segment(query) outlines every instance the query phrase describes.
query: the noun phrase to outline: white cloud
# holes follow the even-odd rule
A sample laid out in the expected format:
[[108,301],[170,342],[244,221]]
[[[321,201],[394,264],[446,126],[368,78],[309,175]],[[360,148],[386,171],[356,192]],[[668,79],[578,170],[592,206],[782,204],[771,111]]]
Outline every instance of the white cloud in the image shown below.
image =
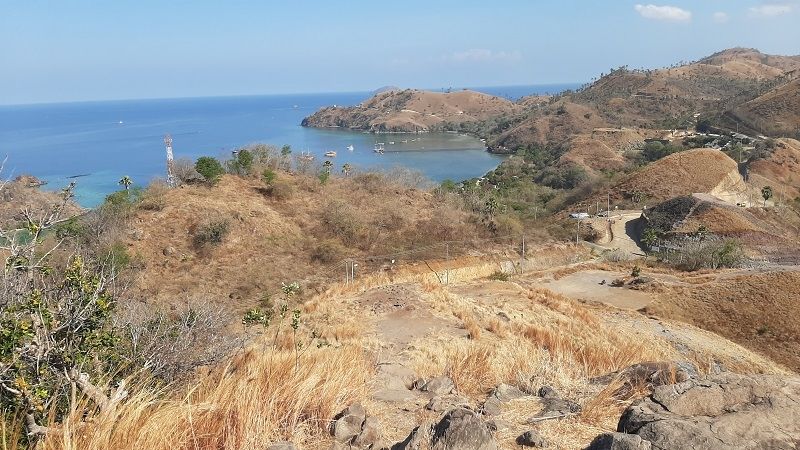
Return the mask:
[[691,20],[692,14],[690,11],[674,6],[665,5],[661,6],[651,4],[645,5],[638,4],[633,8],[643,17],[649,19],[669,21],[687,22]]
[[729,16],[727,13],[723,12],[714,12],[712,16],[713,21],[717,23],[725,23],[729,21]]
[[794,8],[793,2],[768,2],[761,5],[749,8],[750,14],[757,17],[774,17],[784,15],[790,13]]
[[466,62],[479,62],[483,63],[488,62],[515,62],[521,60],[523,55],[518,51],[494,51],[486,49],[467,49],[469,50],[454,52],[443,57],[445,61],[461,63]]

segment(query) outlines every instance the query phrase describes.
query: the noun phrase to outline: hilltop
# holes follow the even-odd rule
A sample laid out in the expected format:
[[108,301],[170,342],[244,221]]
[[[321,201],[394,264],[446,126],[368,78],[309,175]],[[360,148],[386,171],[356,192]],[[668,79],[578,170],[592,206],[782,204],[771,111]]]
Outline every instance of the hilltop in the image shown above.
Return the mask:
[[511,101],[499,97],[466,90],[442,93],[406,89],[381,92],[359,105],[351,107],[326,107],[303,120],[302,125],[313,127],[336,127],[375,132],[419,132],[439,130],[446,124],[457,124],[480,121],[492,117],[512,114],[521,109]]

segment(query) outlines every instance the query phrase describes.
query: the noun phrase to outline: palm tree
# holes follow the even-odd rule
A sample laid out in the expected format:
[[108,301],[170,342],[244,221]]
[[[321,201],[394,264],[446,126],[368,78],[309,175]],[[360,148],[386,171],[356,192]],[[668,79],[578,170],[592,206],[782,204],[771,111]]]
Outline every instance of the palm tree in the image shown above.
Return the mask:
[[128,190],[129,188],[133,183],[132,179],[128,176],[126,175],[121,178],[118,183],[119,184],[123,186],[124,186],[125,190]]
[[345,177],[347,177],[352,169],[352,167],[349,163],[345,163],[342,167],[342,173],[343,173]]
[[324,160],[323,167],[324,169],[327,174],[330,174],[331,169],[333,165],[333,164],[330,160],[326,160],[325,162]]

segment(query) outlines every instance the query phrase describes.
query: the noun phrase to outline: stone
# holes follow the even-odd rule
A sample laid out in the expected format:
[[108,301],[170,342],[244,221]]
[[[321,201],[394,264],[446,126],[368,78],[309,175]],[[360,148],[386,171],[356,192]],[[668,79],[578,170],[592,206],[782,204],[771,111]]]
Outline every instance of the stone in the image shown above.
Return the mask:
[[430,448],[429,446],[433,431],[433,424],[429,422],[423,422],[421,425],[412,430],[407,438],[403,441],[392,446],[392,450],[421,450]]
[[645,441],[640,436],[621,433],[607,433],[598,436],[595,438],[586,450],[651,450],[651,445],[649,441]]
[[652,450],[662,450],[680,448],[727,450],[740,449],[796,449],[800,439],[800,378],[771,375],[741,375],[725,372],[700,379],[693,378],[680,383],[655,387],[651,395],[634,403],[623,412],[619,422],[617,431],[637,436],[650,443]]
[[167,246],[162,250],[162,254],[165,256],[170,256],[176,253],[177,252],[175,248],[171,246]]
[[526,394],[515,386],[509,385],[503,383],[494,388],[491,394],[491,396],[499,400],[504,402],[524,397]]
[[473,411],[461,408],[449,411],[433,428],[433,434],[431,438],[431,450],[497,450],[498,446],[491,431],[486,423]]
[[496,416],[502,414],[502,401],[494,397],[489,397],[481,406],[480,411],[483,415],[488,416]]
[[420,390],[426,392],[436,395],[444,395],[449,394],[453,392],[455,388],[453,381],[449,377],[444,376],[440,377],[437,377],[425,383]]
[[291,442],[285,441],[280,441],[274,443],[267,447],[267,450],[297,450],[295,446]]
[[540,435],[536,430],[530,430],[525,432],[516,438],[516,443],[521,446],[528,447],[545,448],[549,446],[548,441]]
[[425,407],[425,409],[436,412],[443,412],[458,407],[464,407],[468,405],[468,400],[457,396],[436,396],[431,398]]
[[545,420],[562,418],[578,414],[581,410],[581,406],[572,401],[564,399],[548,397],[541,399],[542,405],[542,409],[535,415],[528,419],[526,423],[531,424]]
[[332,429],[332,433],[335,439],[340,442],[350,442],[361,433],[362,427],[366,419],[366,412],[360,404],[355,403],[344,410],[334,418]]
[[490,430],[494,432],[500,432],[505,431],[511,429],[512,425],[510,422],[498,419],[493,419],[486,422]]
[[352,447],[357,448],[370,449],[379,447],[377,445],[381,438],[381,429],[380,424],[376,418],[372,417],[367,417],[363,423],[362,429],[352,442]]
[[560,396],[558,391],[552,387],[548,385],[543,385],[538,391],[538,396],[544,398],[559,398]]

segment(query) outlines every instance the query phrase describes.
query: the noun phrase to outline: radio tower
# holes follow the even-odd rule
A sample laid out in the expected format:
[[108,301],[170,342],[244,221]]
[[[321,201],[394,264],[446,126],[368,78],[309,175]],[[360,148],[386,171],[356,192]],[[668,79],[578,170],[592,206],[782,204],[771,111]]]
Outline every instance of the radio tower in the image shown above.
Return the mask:
[[172,144],[172,140],[171,135],[167,134],[164,137],[164,143],[166,147],[167,165],[167,183],[169,187],[177,187],[176,179],[174,173],[174,166]]

